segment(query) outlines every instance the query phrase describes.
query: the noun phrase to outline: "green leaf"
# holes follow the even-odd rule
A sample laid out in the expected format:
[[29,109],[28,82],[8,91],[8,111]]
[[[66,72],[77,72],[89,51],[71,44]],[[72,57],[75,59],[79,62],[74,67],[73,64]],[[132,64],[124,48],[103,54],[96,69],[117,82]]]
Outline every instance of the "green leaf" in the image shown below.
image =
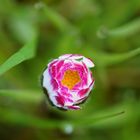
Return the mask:
[[19,50],[19,51],[14,54],[0,66],[0,75],[4,74],[6,72],[13,67],[21,63],[26,60],[33,58],[35,55],[36,49],[37,35],[34,35],[30,41],[26,43],[24,47]]

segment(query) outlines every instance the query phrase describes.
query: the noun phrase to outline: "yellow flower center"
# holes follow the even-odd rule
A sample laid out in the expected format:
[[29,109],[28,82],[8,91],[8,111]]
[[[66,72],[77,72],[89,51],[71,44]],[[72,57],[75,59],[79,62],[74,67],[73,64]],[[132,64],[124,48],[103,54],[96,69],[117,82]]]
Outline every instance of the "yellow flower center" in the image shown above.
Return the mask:
[[61,82],[62,85],[67,87],[67,88],[71,90],[77,83],[81,81],[81,79],[79,75],[78,71],[70,70],[66,70],[64,74],[63,78]]

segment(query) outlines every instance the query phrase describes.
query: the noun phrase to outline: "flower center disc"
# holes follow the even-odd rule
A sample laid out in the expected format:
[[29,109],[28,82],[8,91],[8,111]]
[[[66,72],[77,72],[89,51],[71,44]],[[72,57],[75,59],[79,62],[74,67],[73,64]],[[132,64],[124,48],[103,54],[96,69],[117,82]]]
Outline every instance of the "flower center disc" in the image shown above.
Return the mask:
[[81,81],[78,71],[68,70],[67,69],[64,73],[63,79],[62,79],[61,83],[62,85],[67,87],[67,88],[71,90],[77,83]]

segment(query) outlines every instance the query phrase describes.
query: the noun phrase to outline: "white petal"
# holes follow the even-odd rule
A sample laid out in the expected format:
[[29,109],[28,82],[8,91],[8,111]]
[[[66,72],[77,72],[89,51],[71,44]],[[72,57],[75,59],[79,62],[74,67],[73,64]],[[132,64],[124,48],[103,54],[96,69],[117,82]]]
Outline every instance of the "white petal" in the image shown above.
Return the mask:
[[76,91],[71,91],[72,98],[74,102],[75,103],[79,98],[78,93],[77,95],[77,91],[75,92]]
[[76,54],[78,55],[74,54],[70,56],[69,59],[79,59],[83,58],[83,56]]
[[57,100],[56,102],[55,96],[57,95],[57,92],[53,90],[53,88],[51,84],[51,79],[50,75],[48,71],[48,69],[46,69],[43,74],[43,86],[48,92],[49,97],[51,101],[52,101],[54,105],[58,106],[57,104]]
[[86,66],[90,68],[95,66],[93,62],[89,59],[85,57],[83,57],[83,62],[84,62]]
[[67,54],[60,56],[59,59],[73,59],[71,60],[75,59],[79,59],[84,57],[83,56],[78,54]]
[[59,59],[65,59],[71,56],[73,54],[66,54],[59,56]]
[[70,102],[66,101],[64,105],[65,106],[72,106],[73,104],[73,102]]

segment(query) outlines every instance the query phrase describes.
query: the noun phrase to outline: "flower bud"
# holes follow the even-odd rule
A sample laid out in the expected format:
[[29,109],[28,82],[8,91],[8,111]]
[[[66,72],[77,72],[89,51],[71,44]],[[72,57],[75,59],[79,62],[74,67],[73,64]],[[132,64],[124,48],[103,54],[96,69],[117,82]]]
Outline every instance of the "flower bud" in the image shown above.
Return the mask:
[[94,67],[94,65],[92,61],[88,58],[85,57],[81,55],[73,54],[66,54],[61,56],[57,59],[55,59],[48,64],[48,66],[43,73],[42,78],[42,84],[43,88],[46,92],[45,93],[47,94],[49,99],[54,106],[67,110],[73,110],[80,109],[80,106],[77,105],[79,104],[86,100],[89,95],[89,94],[92,89],[94,84],[94,80],[92,74],[90,70],[90,68]]

